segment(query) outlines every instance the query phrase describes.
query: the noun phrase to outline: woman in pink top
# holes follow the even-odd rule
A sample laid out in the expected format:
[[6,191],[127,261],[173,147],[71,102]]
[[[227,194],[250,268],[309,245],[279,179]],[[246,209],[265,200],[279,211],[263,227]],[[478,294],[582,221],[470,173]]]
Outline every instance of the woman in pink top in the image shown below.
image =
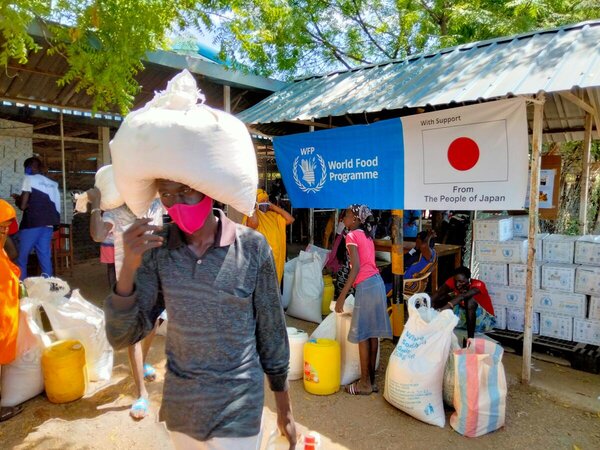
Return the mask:
[[372,226],[374,219],[369,208],[365,205],[353,205],[348,208],[344,217],[344,224],[349,231],[346,237],[346,244],[350,257],[351,270],[345,285],[337,299],[335,310],[339,313],[343,312],[343,308],[347,294],[351,287],[355,287],[355,303],[348,340],[359,345],[359,352],[361,368],[361,378],[356,382],[346,387],[346,392],[355,395],[367,395],[378,391],[375,381],[375,369],[379,343],[379,338],[392,338],[390,322],[387,313],[387,305],[385,287],[375,262],[375,252],[372,234]]

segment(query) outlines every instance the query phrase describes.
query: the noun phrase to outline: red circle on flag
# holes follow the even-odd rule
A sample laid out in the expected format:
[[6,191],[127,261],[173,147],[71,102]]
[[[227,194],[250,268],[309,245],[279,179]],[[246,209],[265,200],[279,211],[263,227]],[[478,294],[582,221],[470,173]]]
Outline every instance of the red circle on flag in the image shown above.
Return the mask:
[[452,167],[457,170],[464,171],[471,169],[477,164],[480,154],[479,148],[476,142],[467,137],[460,137],[450,143],[447,154],[448,160]]

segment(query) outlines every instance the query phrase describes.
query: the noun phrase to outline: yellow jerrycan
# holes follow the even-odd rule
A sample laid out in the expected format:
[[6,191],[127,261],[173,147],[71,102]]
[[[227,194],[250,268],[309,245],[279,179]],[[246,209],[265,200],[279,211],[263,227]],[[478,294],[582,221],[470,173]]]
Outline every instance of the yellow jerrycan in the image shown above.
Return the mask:
[[42,366],[46,393],[50,402],[55,403],[66,403],[79,399],[85,394],[87,381],[85,354],[84,346],[78,340],[62,340],[54,343],[44,350],[42,356]]
[[331,313],[330,307],[331,301],[335,300],[334,299],[334,289],[333,280],[331,275],[325,274],[323,277],[324,286],[322,300],[322,315],[327,315]]
[[336,340],[326,339],[310,339],[304,346],[304,387],[307,392],[317,395],[330,395],[335,393],[340,389],[341,373],[341,358],[340,345]]

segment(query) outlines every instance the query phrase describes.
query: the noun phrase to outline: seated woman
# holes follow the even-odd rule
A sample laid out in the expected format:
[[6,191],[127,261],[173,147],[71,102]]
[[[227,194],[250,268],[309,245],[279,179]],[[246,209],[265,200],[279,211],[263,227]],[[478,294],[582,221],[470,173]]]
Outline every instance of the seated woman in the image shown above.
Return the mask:
[[485,283],[479,280],[471,279],[471,271],[466,267],[463,266],[456,269],[454,276],[446,281],[431,298],[433,307],[441,310],[452,309],[459,318],[459,322],[456,328],[466,328],[467,332],[468,338],[473,338],[476,332],[481,333],[489,331],[495,326],[494,310]]
[[421,274],[431,267],[431,266],[435,261],[436,253],[434,249],[434,238],[437,236],[433,230],[422,231],[417,234],[414,248],[413,248],[404,254],[404,266],[405,270],[404,279],[417,278],[416,274]]

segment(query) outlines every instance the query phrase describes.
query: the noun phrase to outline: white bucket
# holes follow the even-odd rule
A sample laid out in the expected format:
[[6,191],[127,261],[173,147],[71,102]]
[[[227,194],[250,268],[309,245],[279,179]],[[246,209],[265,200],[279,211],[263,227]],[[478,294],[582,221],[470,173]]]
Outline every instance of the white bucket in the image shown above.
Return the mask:
[[291,327],[287,327],[287,331],[290,348],[290,356],[289,367],[288,380],[297,380],[303,378],[304,364],[304,358],[303,353],[304,345],[308,340],[308,334],[301,330]]

